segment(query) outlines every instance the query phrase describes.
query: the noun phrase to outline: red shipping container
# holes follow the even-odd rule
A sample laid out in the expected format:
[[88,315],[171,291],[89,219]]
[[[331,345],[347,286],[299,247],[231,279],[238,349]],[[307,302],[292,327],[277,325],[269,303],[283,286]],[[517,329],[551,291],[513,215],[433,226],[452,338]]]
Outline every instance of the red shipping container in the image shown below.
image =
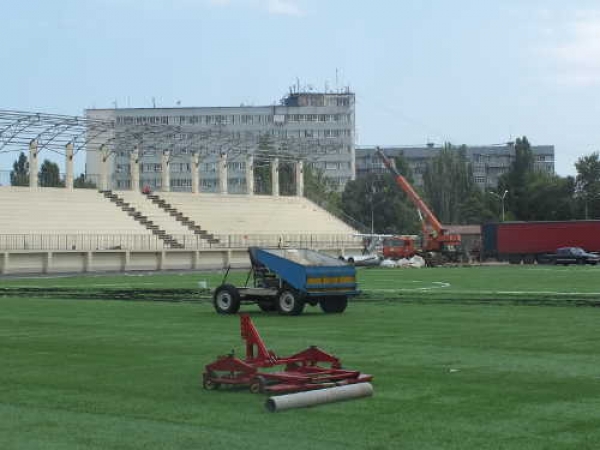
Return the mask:
[[579,247],[592,252],[600,252],[600,221],[566,221],[562,222],[527,222],[499,223],[497,230],[497,252],[502,255],[515,254],[530,254],[553,253],[560,247]]

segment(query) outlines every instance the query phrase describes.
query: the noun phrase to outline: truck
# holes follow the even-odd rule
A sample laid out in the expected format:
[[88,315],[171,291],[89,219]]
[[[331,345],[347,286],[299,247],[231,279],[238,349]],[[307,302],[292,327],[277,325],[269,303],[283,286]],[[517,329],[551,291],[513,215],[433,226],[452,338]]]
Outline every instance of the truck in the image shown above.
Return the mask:
[[384,258],[396,260],[405,258],[407,259],[412,257],[419,253],[419,249],[417,245],[418,236],[412,235],[398,235],[384,238],[382,252]]
[[600,252],[600,220],[584,220],[580,221],[506,222],[483,224],[481,228],[481,260],[492,259],[507,261],[512,264],[523,264],[544,263],[546,259],[546,255],[554,253],[561,247],[579,247],[589,252]]
[[[433,266],[449,261],[458,261],[462,255],[461,242],[461,235],[448,233],[431,210],[404,176],[400,174],[393,163],[379,147],[376,151],[383,161],[386,168],[394,175],[396,183],[399,186],[416,208],[421,219],[422,231],[422,245],[420,249],[414,252],[424,258],[428,266]],[[405,252],[411,252],[414,241],[412,243],[404,240],[403,244],[406,248],[401,251]]]

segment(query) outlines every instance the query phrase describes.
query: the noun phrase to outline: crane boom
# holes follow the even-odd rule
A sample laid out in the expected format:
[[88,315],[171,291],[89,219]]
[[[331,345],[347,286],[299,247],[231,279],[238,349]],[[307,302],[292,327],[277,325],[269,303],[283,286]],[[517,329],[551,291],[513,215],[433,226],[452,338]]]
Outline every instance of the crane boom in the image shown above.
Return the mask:
[[[396,182],[401,189],[406,193],[411,201],[416,207],[422,220],[425,244],[424,246],[426,251],[441,252],[448,255],[456,253],[461,243],[461,237],[457,234],[447,234],[442,225],[437,218],[403,175],[400,174],[392,162],[378,146],[377,153],[382,159],[386,168],[394,174]],[[429,226],[430,230],[426,230]]]
[[395,176],[396,182],[399,186],[408,196],[413,203],[424,217],[425,219],[436,233],[441,234],[443,229],[442,225],[426,204],[402,174],[400,174],[392,162],[378,146],[377,153],[382,159],[386,168],[392,172]]

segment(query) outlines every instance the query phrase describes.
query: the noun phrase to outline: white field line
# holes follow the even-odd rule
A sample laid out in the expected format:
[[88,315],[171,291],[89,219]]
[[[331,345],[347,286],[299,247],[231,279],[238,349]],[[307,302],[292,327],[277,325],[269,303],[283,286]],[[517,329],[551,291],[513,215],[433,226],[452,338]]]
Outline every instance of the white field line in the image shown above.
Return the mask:
[[[46,285],[38,288],[41,289],[48,288],[68,288],[85,287],[83,288],[92,287],[113,287],[128,288],[133,287],[128,283],[85,283],[80,286],[70,285]],[[155,286],[153,285],[162,286],[164,283],[156,282],[142,282],[140,283],[136,283],[136,286],[140,285],[149,286]],[[30,285],[11,285],[10,288],[30,288]]]
[[[376,292],[386,292],[409,291],[419,291],[436,289],[447,288],[451,287],[450,283],[444,282],[430,282],[431,286],[420,287],[410,288],[406,288],[388,289],[382,288],[368,289],[369,292],[373,291]],[[410,281],[413,283],[424,283],[426,282],[420,281]]]
[[[582,292],[574,291],[570,292],[548,291],[518,291],[482,290],[452,290],[452,294],[483,294],[516,295],[514,294],[522,295],[526,294],[535,295],[546,295],[569,296],[575,295],[582,296],[600,296],[600,292]],[[384,293],[401,292],[412,292],[432,290],[437,289],[451,287],[449,283],[443,283],[443,286],[435,286],[415,288],[404,288],[390,289],[382,288],[366,289],[365,292],[380,292]]]

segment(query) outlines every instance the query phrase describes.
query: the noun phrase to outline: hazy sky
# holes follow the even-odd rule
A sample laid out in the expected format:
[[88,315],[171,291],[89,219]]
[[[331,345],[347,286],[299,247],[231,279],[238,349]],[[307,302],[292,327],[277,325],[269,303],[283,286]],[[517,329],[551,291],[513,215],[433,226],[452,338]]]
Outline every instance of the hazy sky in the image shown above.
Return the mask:
[[[600,150],[600,1],[507,0],[500,1],[403,0],[390,1],[291,0],[3,0],[0,33],[0,108],[81,115],[87,107],[150,107],[154,96],[157,106],[213,106],[260,105],[276,103],[298,79],[301,86],[322,89],[349,85],[357,94],[357,145],[422,145],[428,142],[460,144],[499,144],[526,134],[532,143],[556,145],[556,170],[560,175],[575,174],[573,164],[580,156]],[[0,155],[0,170],[9,170],[14,155]]]

